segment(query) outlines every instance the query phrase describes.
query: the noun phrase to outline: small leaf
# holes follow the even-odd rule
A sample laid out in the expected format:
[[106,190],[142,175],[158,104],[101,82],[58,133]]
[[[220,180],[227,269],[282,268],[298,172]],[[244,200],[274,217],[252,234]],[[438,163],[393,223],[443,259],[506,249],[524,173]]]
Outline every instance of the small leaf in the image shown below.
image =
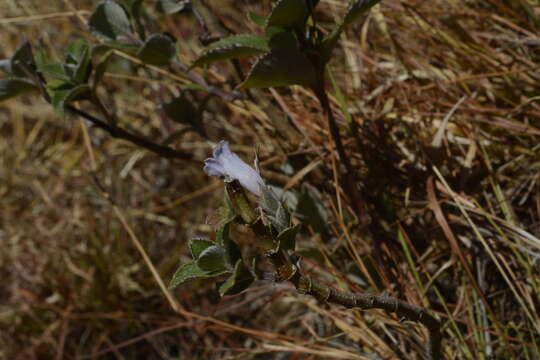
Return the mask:
[[53,62],[55,63],[49,63],[38,66],[38,70],[43,73],[49,75],[54,78],[60,80],[67,82],[68,82],[72,79],[71,78],[67,72],[65,67],[64,64],[57,62]]
[[299,225],[295,225],[293,226],[288,228],[284,230],[279,234],[277,238],[278,242],[278,250],[282,249],[283,250],[289,250],[293,251],[295,250],[296,242],[296,237],[298,233],[300,227]]
[[223,247],[217,245],[213,245],[208,247],[201,252],[197,260],[197,265],[203,270],[209,272],[217,272],[222,271],[226,269],[225,251]]
[[175,273],[169,284],[168,288],[173,289],[178,286],[190,280],[202,278],[214,277],[226,273],[226,271],[216,272],[207,272],[203,270],[195,263],[191,262],[180,266]]
[[190,0],[158,0],[156,4],[157,10],[163,13],[167,14],[171,14],[179,12],[190,6]]
[[10,61],[9,68],[9,72],[14,76],[23,78],[28,76],[28,71],[32,72],[32,66],[34,63],[31,44],[26,40],[15,52]]
[[38,89],[33,83],[27,80],[19,78],[12,78],[8,79],[0,79],[0,101],[2,101],[21,94],[30,91]]
[[241,34],[225,38],[219,41],[214,43],[193,63],[191,67],[201,66],[222,60],[227,60],[252,56],[263,53],[269,49],[266,39],[262,37],[252,34]]
[[254,280],[253,276],[242,260],[241,259],[236,262],[233,273],[226,282],[222,284],[219,290],[221,295],[230,295],[237,294],[249,287]]
[[346,27],[355,21],[364,13],[379,2],[382,0],[352,0],[342,21],[329,35],[322,40],[319,51],[322,58],[325,63],[330,60],[332,53],[338,42],[340,36]]
[[272,189],[267,186],[261,187],[261,195],[258,202],[260,207],[268,214],[275,216],[276,213],[280,204],[279,199]]
[[291,31],[284,30],[281,28],[276,28],[272,27],[267,30],[267,36],[269,39],[268,43],[269,43],[270,48],[274,49],[279,48],[298,48],[298,41],[296,35]]
[[350,4],[343,20],[343,26],[347,26],[354,22],[369,9],[381,1],[382,0],[353,0]]
[[201,113],[194,106],[192,102],[183,97],[175,97],[171,102],[160,105],[167,117],[176,122],[182,124],[188,124],[199,133],[204,136],[206,133],[203,127],[202,122]]
[[65,106],[69,104],[70,102],[84,99],[91,95],[91,91],[89,85],[85,84],[74,86],[70,83],[66,83],[62,85],[50,90],[52,93],[51,99],[51,103],[53,107],[58,114],[63,115]]
[[264,88],[292,85],[299,84],[297,85],[311,86],[316,80],[316,75],[314,66],[304,54],[296,49],[273,49],[260,57],[252,67],[247,78],[243,83],[238,86],[241,88]]
[[241,252],[237,244],[230,238],[229,234],[229,230],[231,221],[225,223],[218,229],[217,236],[217,242],[222,245],[225,250],[225,259],[227,263],[232,267],[241,257]]
[[168,65],[175,55],[176,53],[176,44],[175,46],[176,39],[169,35],[163,34],[152,34],[145,42],[138,52],[137,55],[142,61],[148,64],[159,66]]
[[272,26],[276,26],[288,28],[293,27],[303,27],[310,13],[308,8],[306,5],[305,0],[281,0],[277,2],[267,20],[266,27]]
[[94,92],[95,92],[97,87],[102,80],[113,53],[113,51],[109,50],[99,59],[95,67],[95,71],[94,71],[92,87]]
[[89,19],[89,24],[91,31],[97,35],[109,40],[116,40],[124,38],[132,34],[130,21],[127,13],[122,6],[111,0],[105,0],[99,4]]
[[207,239],[196,239],[198,238],[190,240],[189,245],[192,256],[194,260],[197,260],[202,252],[209,247],[215,245],[215,242],[212,241]]

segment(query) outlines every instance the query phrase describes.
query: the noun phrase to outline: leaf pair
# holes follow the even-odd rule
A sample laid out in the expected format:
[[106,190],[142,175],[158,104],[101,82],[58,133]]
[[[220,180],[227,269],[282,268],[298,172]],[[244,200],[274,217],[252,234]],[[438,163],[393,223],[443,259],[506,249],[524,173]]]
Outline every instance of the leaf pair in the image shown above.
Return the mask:
[[221,285],[219,290],[221,295],[230,295],[238,293],[244,290],[253,282],[254,278],[251,272],[246,266],[241,257],[240,251],[237,245],[229,236],[229,231],[230,221],[223,224],[218,231],[216,242],[205,239],[194,239],[190,241],[190,249],[194,261],[180,266],[173,276],[168,288],[172,289],[190,280],[195,279],[213,277],[225,274],[231,274],[227,280]]

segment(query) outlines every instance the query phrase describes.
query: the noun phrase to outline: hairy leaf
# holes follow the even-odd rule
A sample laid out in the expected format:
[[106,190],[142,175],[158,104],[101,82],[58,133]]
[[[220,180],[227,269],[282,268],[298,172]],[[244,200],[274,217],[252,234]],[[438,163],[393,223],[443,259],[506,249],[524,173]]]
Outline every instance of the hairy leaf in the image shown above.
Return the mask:
[[189,245],[192,256],[194,260],[197,260],[202,252],[209,247],[215,245],[215,242],[212,241],[207,239],[199,239],[195,238],[190,240]]
[[217,272],[221,271],[226,270],[226,266],[225,251],[223,247],[217,245],[213,245],[208,247],[201,252],[197,260],[197,265],[203,270],[209,272]]
[[9,78],[7,79],[0,79],[0,101],[2,101],[21,94],[30,91],[38,89],[33,83],[25,79],[17,78]]
[[235,265],[233,274],[229,278],[226,282],[222,284],[219,290],[221,295],[231,295],[239,293],[249,287],[254,280],[253,276],[249,269],[247,268],[242,260],[238,260]]
[[217,240],[220,245],[222,245],[225,250],[225,257],[226,261],[230,266],[234,266],[234,265],[241,257],[241,252],[237,244],[231,239],[229,235],[230,227],[230,221],[223,223],[218,230],[217,235]]
[[225,38],[213,44],[193,63],[191,67],[201,66],[209,64],[217,61],[230,59],[247,57],[257,55],[263,53],[269,49],[266,39],[262,37],[252,34],[241,34]]
[[90,17],[89,24],[91,31],[97,35],[109,40],[116,40],[124,38],[132,34],[131,26],[128,15],[124,8],[122,6],[111,0],[105,0],[99,4]]
[[165,34],[152,34],[146,41],[136,55],[145,63],[158,66],[168,65],[175,55],[176,53],[176,39],[169,35]]
[[309,86],[313,84],[316,80],[316,75],[314,67],[307,57],[303,53],[296,49],[273,49],[261,56],[252,67],[245,81],[238,87],[245,88],[263,88],[294,85],[294,84]]
[[169,284],[169,289],[173,289],[178,286],[188,281],[201,278],[205,278],[217,276],[224,274],[227,271],[209,272],[205,271],[199,267],[196,263],[192,262],[181,265],[176,271],[171,280]]
[[266,27],[275,26],[288,28],[293,27],[303,27],[307,18],[310,14],[309,10],[306,4],[305,0],[279,0],[274,7],[266,22]]

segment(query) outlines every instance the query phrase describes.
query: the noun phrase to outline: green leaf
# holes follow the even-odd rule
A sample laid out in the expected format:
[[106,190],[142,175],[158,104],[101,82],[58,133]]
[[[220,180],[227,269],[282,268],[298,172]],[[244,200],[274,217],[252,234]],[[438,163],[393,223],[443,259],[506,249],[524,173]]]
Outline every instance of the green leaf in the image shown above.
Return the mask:
[[21,94],[30,91],[38,89],[33,83],[25,79],[17,78],[11,78],[7,79],[0,79],[0,101],[2,101]]
[[278,244],[278,250],[282,249],[283,250],[290,250],[294,252],[296,244],[296,237],[298,233],[300,227],[299,225],[295,225],[284,230],[279,234],[277,238]]
[[195,238],[190,240],[189,245],[192,256],[194,260],[198,260],[199,257],[202,252],[206,249],[211,246],[214,246],[216,243],[210,240],[206,239],[199,239]]
[[310,13],[308,8],[304,0],[279,0],[274,7],[266,22],[266,27],[275,26],[288,28],[295,27],[303,27]]
[[79,39],[69,44],[67,50],[66,64],[72,64],[71,71],[67,71],[71,78],[75,84],[81,84],[87,82],[90,75],[91,65],[91,50],[89,45],[87,41],[83,39]]
[[88,98],[91,94],[90,88],[88,84],[83,84],[75,86],[69,83],[66,83],[49,91],[52,92],[51,101],[53,107],[58,114],[63,115],[65,106],[73,101],[82,100]]
[[178,123],[183,124],[188,124],[200,134],[204,136],[205,135],[205,131],[202,125],[202,119],[201,114],[194,106],[192,102],[183,97],[175,97],[171,102],[167,103],[161,105],[161,107],[168,118]]
[[94,92],[95,92],[97,87],[102,80],[105,74],[105,72],[112,56],[113,52],[112,50],[109,50],[99,59],[95,67],[95,71],[94,71],[92,87]]
[[171,14],[179,12],[190,6],[190,0],[158,0],[156,4],[157,10],[163,13],[167,14]]
[[291,31],[286,30],[279,28],[272,27],[267,30],[267,36],[269,39],[268,43],[269,43],[270,48],[274,49],[279,48],[298,48],[298,41],[296,35]]
[[38,66],[38,70],[44,74],[50,75],[53,78],[67,82],[69,82],[71,79],[70,75],[67,73],[64,64],[58,62],[54,62],[54,63],[43,64],[43,65]]
[[90,30],[95,34],[103,38],[110,40],[116,40],[128,37],[132,34],[131,26],[128,15],[122,6],[111,0],[105,0],[99,4],[94,12],[90,17],[89,22]]
[[11,75],[11,67],[10,62],[11,64],[11,59],[2,59],[4,60],[0,60],[0,70],[1,70],[5,73]]
[[159,66],[168,65],[176,54],[176,39],[170,35],[164,34],[152,34],[145,42],[138,52],[137,55],[139,59],[148,64]]
[[221,295],[230,295],[237,294],[249,287],[254,280],[253,276],[242,260],[238,260],[235,265],[233,273],[229,279],[222,284],[219,289]]
[[32,72],[33,65],[34,63],[31,44],[26,40],[15,52],[10,61],[9,66],[9,73],[17,77],[23,78],[28,77],[28,72]]
[[346,27],[355,21],[364,13],[382,0],[352,0],[342,21],[328,36],[323,39],[320,45],[319,52],[325,64],[330,60],[332,53],[338,42],[340,36]]
[[253,56],[263,53],[269,49],[266,38],[252,34],[241,34],[225,38],[212,44],[192,65],[191,67],[202,66],[218,61]]
[[225,259],[227,263],[232,267],[241,257],[241,252],[238,246],[230,237],[230,225],[231,221],[223,223],[218,230],[217,235],[217,242],[222,245],[225,251]]
[[203,270],[195,263],[191,262],[191,263],[184,264],[179,267],[173,276],[169,284],[168,288],[173,289],[178,286],[190,280],[202,278],[214,277],[226,273],[226,271],[214,272],[208,272]]
[[359,19],[361,15],[362,15],[368,10],[382,0],[353,0],[350,4],[343,20],[343,26],[347,26]]
[[226,270],[226,265],[225,252],[224,248],[218,245],[213,245],[208,247],[201,252],[197,260],[197,265],[203,270],[209,272],[217,272]]
[[252,67],[245,81],[238,86],[241,88],[264,88],[293,85],[297,84],[307,86],[313,85],[316,80],[316,75],[314,66],[304,54],[296,49],[273,49],[261,56]]

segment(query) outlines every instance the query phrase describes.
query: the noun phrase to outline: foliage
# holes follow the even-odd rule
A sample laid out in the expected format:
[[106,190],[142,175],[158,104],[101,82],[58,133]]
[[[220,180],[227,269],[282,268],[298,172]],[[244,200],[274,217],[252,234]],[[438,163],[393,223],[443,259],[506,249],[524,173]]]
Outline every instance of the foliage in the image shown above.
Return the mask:
[[[63,3],[22,1],[0,6],[3,30],[0,69],[0,242],[1,306],[0,358],[161,357],[204,359],[242,357],[383,358],[424,358],[424,329],[386,312],[348,310],[316,300],[292,292],[292,286],[268,283],[280,278],[268,258],[283,251],[295,266],[313,277],[310,294],[320,282],[339,290],[389,295],[439,314],[444,324],[443,354],[448,358],[538,359],[539,240],[538,179],[538,54],[536,43],[540,14],[530,1],[469,1],[458,5],[440,0],[410,4],[389,0],[374,8],[376,1],[322,2],[313,0],[244,2],[228,1],[116,0],[72,3],[79,11],[74,15]],[[247,226],[234,212],[230,198],[218,212],[222,186],[201,173],[212,144],[226,137],[242,158],[250,158],[257,151],[261,173],[272,190],[257,201],[257,223]],[[254,229],[269,236],[255,241]],[[216,40],[203,48],[199,38]],[[484,16],[497,8],[497,16]]]

